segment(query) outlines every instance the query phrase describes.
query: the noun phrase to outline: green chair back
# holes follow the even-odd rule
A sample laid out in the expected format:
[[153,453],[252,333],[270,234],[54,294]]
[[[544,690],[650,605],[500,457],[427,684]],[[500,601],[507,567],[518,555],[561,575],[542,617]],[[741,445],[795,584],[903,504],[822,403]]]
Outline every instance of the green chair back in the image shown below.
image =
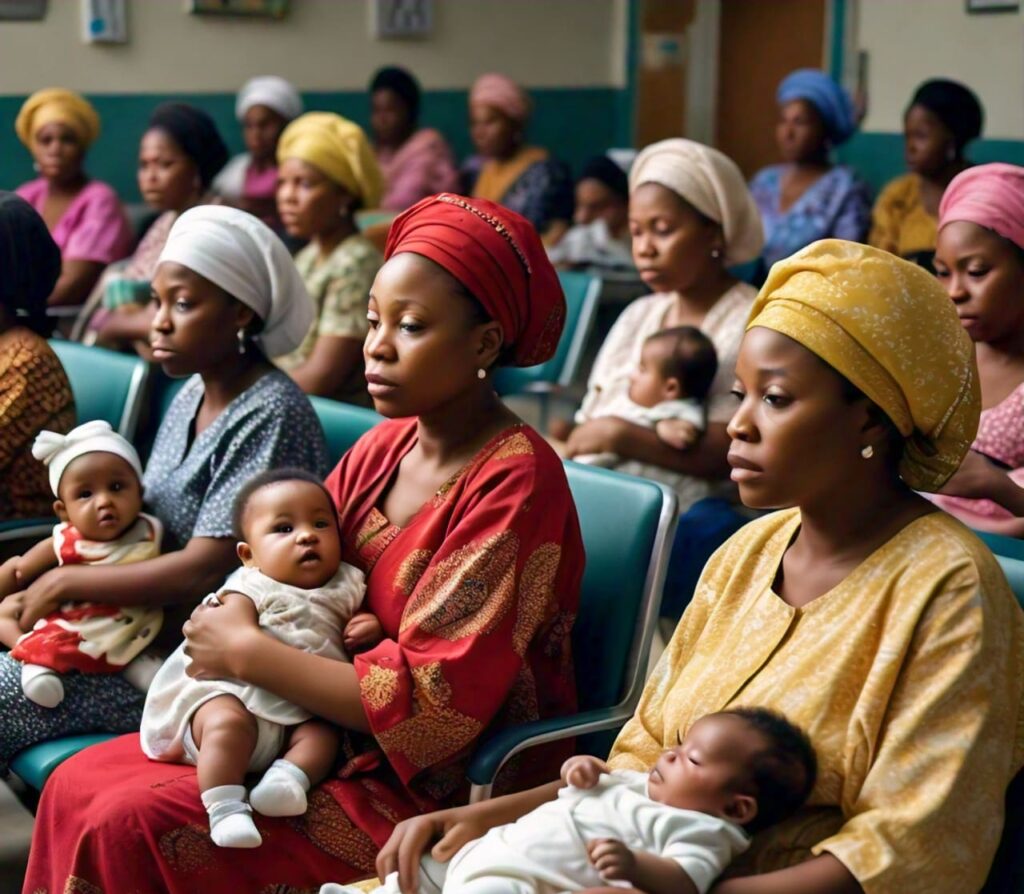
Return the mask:
[[566,319],[564,329],[554,356],[544,363],[526,368],[503,367],[496,371],[494,382],[496,391],[502,395],[525,393],[544,386],[568,387],[577,371],[587,340],[595,319],[601,291],[601,281],[599,277],[584,273],[570,271],[558,273],[566,300]]
[[139,358],[77,343],[54,339],[50,343],[67,374],[75,400],[77,424],[95,420],[108,421],[113,428],[129,440],[133,440],[146,396],[146,387],[149,376],[149,365]]
[[382,416],[371,410],[353,405],[318,397],[311,397],[310,400],[317,415],[325,435],[330,462],[333,467],[361,436],[382,420]]

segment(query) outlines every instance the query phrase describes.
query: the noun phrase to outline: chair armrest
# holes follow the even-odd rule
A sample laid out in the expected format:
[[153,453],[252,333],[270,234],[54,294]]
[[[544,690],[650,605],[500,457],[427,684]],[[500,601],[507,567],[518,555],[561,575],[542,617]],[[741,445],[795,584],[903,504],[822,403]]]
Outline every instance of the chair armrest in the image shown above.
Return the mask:
[[16,519],[0,522],[0,541],[11,540],[33,537],[44,537],[51,534],[53,528],[58,522],[57,518],[40,517],[27,519]]
[[466,774],[469,781],[476,786],[488,786],[492,784],[503,764],[516,753],[529,747],[570,737],[610,729],[623,723],[631,716],[631,712],[620,706],[613,706],[560,717],[543,719],[502,730],[480,744],[473,755]]

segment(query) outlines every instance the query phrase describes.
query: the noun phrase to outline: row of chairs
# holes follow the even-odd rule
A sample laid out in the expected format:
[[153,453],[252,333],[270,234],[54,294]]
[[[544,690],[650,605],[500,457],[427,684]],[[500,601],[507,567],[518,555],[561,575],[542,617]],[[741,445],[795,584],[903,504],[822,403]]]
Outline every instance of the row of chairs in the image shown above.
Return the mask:
[[[572,463],[565,463],[566,474],[579,513],[587,560],[573,641],[577,679],[586,684],[579,686],[579,711],[570,716],[547,719],[486,736],[474,756],[468,772],[474,800],[486,798],[501,767],[511,756],[532,745],[578,736],[578,748],[596,753],[606,752],[610,737],[633,713],[643,687],[677,515],[676,494],[659,484]],[[53,343],[72,380],[79,422],[102,417],[128,437],[134,436],[139,420],[146,414],[159,418],[169,404],[167,387],[145,387],[159,382],[141,360],[71,343]],[[336,461],[359,437],[382,419],[372,411],[320,398],[311,399],[324,431],[332,460]],[[11,762],[13,771],[38,791],[58,764],[82,748],[111,737],[105,733],[47,741],[20,752]],[[45,536],[53,519],[6,530],[1,536],[23,536],[41,530]]]

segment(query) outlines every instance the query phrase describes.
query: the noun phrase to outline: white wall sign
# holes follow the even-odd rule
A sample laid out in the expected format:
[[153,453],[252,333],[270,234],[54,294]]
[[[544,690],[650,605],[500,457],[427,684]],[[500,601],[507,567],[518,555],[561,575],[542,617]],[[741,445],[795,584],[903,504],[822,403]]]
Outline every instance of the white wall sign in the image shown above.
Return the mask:
[[378,39],[404,39],[429,37],[433,27],[433,0],[371,0],[372,36]]

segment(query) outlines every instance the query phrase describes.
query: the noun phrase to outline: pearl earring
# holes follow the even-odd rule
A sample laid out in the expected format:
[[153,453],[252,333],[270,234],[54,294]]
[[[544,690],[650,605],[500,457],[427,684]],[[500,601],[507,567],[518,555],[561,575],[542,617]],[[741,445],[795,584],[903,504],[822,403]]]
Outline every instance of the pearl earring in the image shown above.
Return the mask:
[[862,448],[860,452],[862,457],[866,460],[871,459],[874,454],[873,446],[869,444]]
[[716,247],[712,249],[711,253],[711,257],[717,260],[722,256],[722,250]]
[[239,355],[244,355],[246,352],[246,340],[244,327],[237,330],[236,336],[238,345],[238,351]]
[[485,379],[487,375],[487,370],[483,368],[478,368],[477,373],[477,378],[481,380]]

